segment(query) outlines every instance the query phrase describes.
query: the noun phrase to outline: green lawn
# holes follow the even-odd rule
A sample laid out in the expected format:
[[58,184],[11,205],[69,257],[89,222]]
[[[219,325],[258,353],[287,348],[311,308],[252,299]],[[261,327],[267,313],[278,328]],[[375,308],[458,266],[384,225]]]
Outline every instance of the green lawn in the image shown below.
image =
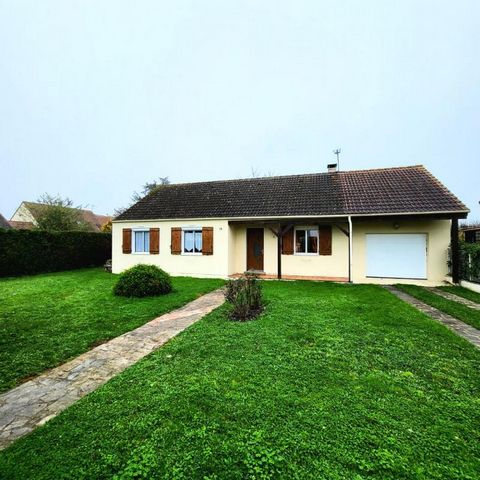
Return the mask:
[[476,310],[457,302],[446,299],[422,287],[413,285],[399,284],[396,287],[426,303],[476,328],[480,329],[480,311]]
[[264,282],[268,304],[265,313],[256,321],[238,323],[226,320],[226,307],[219,308],[146,358],[0,454],[0,472],[3,479],[121,478],[198,479],[402,479],[475,479],[480,471],[480,351],[437,322],[432,320],[378,286],[304,282]]
[[475,292],[460,286],[440,286],[439,289],[465,298],[476,303],[480,304],[480,293]]
[[40,373],[88,350],[97,344],[135,328],[163,313],[179,307],[203,294],[220,286],[223,281],[212,279],[173,278],[175,292],[163,297],[140,299],[119,298],[112,295],[112,287],[118,277],[98,269],[80,270],[0,280],[0,392],[15,386],[23,379]]

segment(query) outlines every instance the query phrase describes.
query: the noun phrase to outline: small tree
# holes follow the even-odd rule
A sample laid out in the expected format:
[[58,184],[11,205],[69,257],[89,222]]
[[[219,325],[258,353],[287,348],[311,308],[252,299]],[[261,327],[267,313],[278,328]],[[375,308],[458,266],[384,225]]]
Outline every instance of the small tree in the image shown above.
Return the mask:
[[83,218],[80,206],[74,207],[71,199],[58,196],[53,196],[47,193],[38,198],[39,204],[31,207],[34,211],[34,215],[37,223],[37,228],[41,230],[52,231],[92,231],[91,225],[87,222]]
[[102,225],[100,230],[104,233],[111,233],[112,231],[112,222],[110,219],[109,221]]

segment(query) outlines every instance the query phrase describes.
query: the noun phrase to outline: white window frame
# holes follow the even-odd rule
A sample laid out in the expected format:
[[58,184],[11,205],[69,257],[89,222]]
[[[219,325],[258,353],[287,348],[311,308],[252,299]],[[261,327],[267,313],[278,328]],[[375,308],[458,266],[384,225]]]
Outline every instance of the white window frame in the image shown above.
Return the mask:
[[144,252],[146,251],[138,251],[138,253],[135,249],[136,246],[135,235],[136,232],[147,232],[149,235],[149,248],[150,246],[150,228],[143,227],[139,227],[137,228],[133,228],[132,231],[132,244],[131,253],[137,255],[149,255],[150,251]]
[[[203,236],[202,239],[202,251],[200,252],[185,252],[184,247],[184,240],[185,232],[189,231],[188,232],[192,231],[199,232],[202,236],[202,227],[196,226],[189,226],[185,227],[182,227],[181,244],[181,255],[190,256],[202,256],[203,254]],[[195,238],[194,241],[195,243]]]
[[[318,226],[299,226],[294,228],[294,255],[301,256],[318,256],[319,254],[319,240],[320,242],[319,234],[319,230]],[[314,252],[308,252],[306,251],[307,247],[307,234],[304,235],[306,235],[305,240],[305,252],[297,252],[296,248],[297,246],[296,238],[297,236],[297,230],[308,232],[306,231],[311,230],[316,230],[317,234],[317,250],[314,254]]]

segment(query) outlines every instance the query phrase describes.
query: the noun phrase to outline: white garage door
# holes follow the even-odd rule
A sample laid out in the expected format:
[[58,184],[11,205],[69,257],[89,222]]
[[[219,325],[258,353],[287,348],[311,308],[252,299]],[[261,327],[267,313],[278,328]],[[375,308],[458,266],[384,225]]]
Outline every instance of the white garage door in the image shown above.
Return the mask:
[[366,234],[367,256],[367,277],[373,277],[424,279],[427,277],[426,272],[426,234]]

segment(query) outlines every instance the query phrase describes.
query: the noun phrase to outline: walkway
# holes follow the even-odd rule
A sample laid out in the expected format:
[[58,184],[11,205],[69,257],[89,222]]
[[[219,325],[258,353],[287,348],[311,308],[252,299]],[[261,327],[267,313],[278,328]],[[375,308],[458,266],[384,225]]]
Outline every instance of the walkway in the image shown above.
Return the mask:
[[5,393],[0,396],[0,449],[4,448],[20,437],[28,433],[57,415],[82,397],[93,391],[119,373],[164,344],[169,340],[224,302],[224,296],[222,290],[217,290],[193,301],[181,308],[161,316],[138,328],[113,339],[83,354],[71,361],[47,372]]
[[398,289],[392,286],[383,286],[388,290],[399,298],[415,307],[432,318],[442,323],[459,335],[470,342],[478,348],[480,348],[480,331],[473,327],[433,307]]
[[441,290],[437,288],[431,288],[429,290],[438,295],[444,298],[464,305],[476,310],[480,310],[480,304],[474,302],[463,297]]

